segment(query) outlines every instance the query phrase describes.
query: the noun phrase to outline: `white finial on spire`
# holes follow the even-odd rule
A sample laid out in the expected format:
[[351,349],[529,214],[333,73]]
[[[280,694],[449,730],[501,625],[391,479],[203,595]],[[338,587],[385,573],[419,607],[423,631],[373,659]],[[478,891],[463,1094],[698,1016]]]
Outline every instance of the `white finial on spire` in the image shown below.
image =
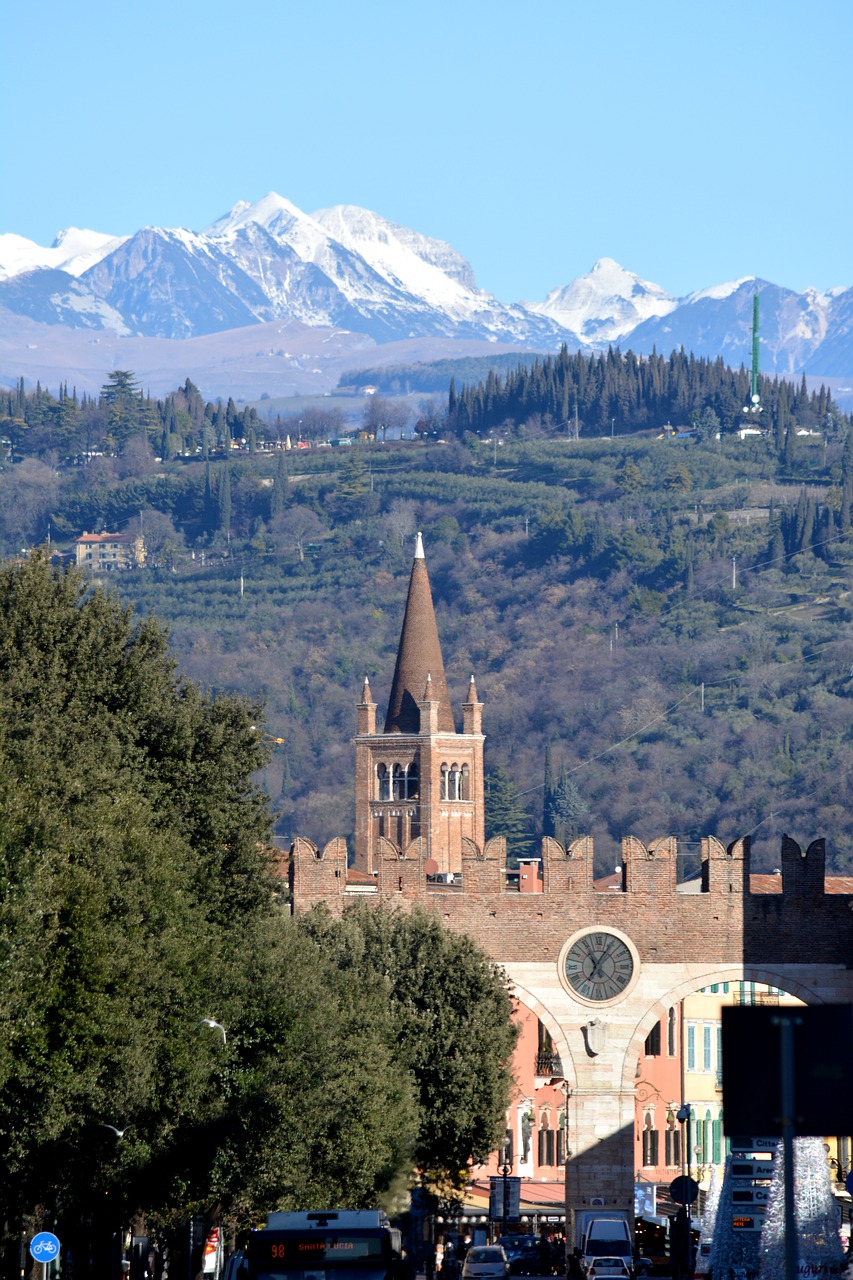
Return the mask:
[[416,545],[414,557],[416,559],[425,559],[422,536],[419,530],[416,535]]

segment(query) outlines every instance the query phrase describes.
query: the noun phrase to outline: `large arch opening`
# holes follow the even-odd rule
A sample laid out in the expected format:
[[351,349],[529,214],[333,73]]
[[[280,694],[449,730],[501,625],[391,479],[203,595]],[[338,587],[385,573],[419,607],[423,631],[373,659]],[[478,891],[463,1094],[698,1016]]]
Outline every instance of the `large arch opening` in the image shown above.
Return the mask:
[[[824,1002],[822,993],[784,969],[725,966],[698,985],[693,981],[680,983],[652,1006],[638,1023],[626,1054],[624,1082],[627,1087],[633,1075],[635,1097],[633,1139],[636,1244],[640,1253],[659,1267],[665,1266],[672,1253],[673,1222],[679,1207],[671,1195],[674,1178],[691,1177],[699,1185],[698,1197],[690,1212],[695,1246],[703,1211],[722,1183],[732,1137],[724,1125],[722,1084],[723,1072],[722,1012],[728,1005],[788,1008]],[[844,1247],[848,1248],[851,1234],[851,1198],[844,1183],[851,1166],[851,1136],[842,1134],[824,1134],[829,1176],[833,1185]],[[755,1070],[760,1070],[763,1047],[755,1044]],[[737,1136],[763,1138],[760,1133]]]

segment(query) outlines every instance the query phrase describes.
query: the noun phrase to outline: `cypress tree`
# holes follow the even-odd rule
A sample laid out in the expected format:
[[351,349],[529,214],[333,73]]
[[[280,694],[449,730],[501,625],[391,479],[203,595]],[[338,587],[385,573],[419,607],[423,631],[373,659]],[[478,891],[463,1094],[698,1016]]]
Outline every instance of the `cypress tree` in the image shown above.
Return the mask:
[[543,817],[542,822],[543,835],[553,837],[555,833],[554,828],[551,808],[553,784],[552,757],[550,740],[545,745],[544,773]]
[[218,511],[218,531],[226,535],[226,541],[230,544],[232,506],[230,468],[227,462],[220,472],[217,489]]
[[288,493],[287,494],[289,480],[286,451],[281,450],[278,455],[276,473],[270,495],[269,514],[271,519],[281,514],[286,509]]

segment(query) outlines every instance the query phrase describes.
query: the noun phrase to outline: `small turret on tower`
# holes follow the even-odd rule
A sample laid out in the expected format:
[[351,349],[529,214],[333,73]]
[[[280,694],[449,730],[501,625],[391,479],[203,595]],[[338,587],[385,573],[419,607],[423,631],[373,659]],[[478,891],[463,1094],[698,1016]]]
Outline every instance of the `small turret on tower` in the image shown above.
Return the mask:
[[376,734],[376,720],[377,710],[370,686],[368,677],[365,675],[361,700],[357,708],[357,733],[362,734]]
[[470,678],[468,691],[465,703],[462,704],[463,718],[463,734],[480,734],[482,730],[482,709],[483,705],[478,699],[474,675],[472,674]]

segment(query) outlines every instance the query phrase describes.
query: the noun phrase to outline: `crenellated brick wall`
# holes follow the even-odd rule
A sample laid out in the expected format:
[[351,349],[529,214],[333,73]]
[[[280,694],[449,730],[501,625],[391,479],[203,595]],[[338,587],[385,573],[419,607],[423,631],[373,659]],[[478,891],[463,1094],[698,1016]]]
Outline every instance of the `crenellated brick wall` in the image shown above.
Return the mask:
[[[751,980],[779,987],[808,1002],[853,1002],[853,894],[825,892],[825,844],[815,839],[803,850],[792,838],[783,837],[778,876],[751,877],[749,839],[725,844],[711,835],[701,841],[701,876],[689,886],[677,885],[677,841],[669,835],[646,844],[632,835],[622,841],[621,876],[608,877],[607,888],[595,887],[593,838],[583,837],[565,849],[552,839],[543,840],[541,878],[523,892],[507,887],[504,840],[463,841],[460,883],[436,884],[427,877],[425,841],[416,839],[403,852],[387,841],[382,845],[376,875],[346,878],[346,842],[335,839],[320,852],[310,841],[297,841],[292,850],[291,879],[295,912],[323,901],[336,913],[355,900],[408,911],[418,904],[440,917],[450,928],[469,934],[505,969],[516,995],[546,1025],[564,1068],[568,1113],[567,1212],[571,1215],[595,1202],[628,1211],[632,1208],[634,1095],[640,1053],[649,1030],[665,1012],[693,991],[716,982]],[[582,999],[566,980],[563,961],[570,943],[589,928],[616,933],[630,950],[635,964],[630,984],[616,997],[596,1002]],[[769,880],[782,891],[767,893]]]
[[570,933],[589,924],[620,929],[630,935],[641,961],[676,962],[686,957],[707,963],[745,959],[784,964],[801,959],[805,936],[811,959],[836,964],[840,954],[853,954],[853,918],[849,896],[824,893],[825,842],[813,840],[804,853],[795,841],[784,836],[781,851],[781,893],[750,893],[749,840],[738,840],[727,846],[713,836],[703,838],[700,892],[686,892],[676,881],[677,841],[670,836],[644,843],[631,835],[622,841],[622,889],[596,889],[594,882],[592,837],[582,837],[566,850],[551,838],[542,842],[542,892],[524,894],[506,887],[504,842],[500,837],[488,841],[482,849],[471,840],[463,840],[461,884],[431,884],[425,870],[426,842],[420,837],[400,853],[390,841],[381,841],[378,869],[371,886],[346,884],[346,842],[339,837],[320,851],[308,840],[297,840],[292,851],[293,908],[299,912],[322,900],[336,910],[358,897],[397,907],[418,904],[439,914],[450,927],[469,933],[501,963],[557,956]]

